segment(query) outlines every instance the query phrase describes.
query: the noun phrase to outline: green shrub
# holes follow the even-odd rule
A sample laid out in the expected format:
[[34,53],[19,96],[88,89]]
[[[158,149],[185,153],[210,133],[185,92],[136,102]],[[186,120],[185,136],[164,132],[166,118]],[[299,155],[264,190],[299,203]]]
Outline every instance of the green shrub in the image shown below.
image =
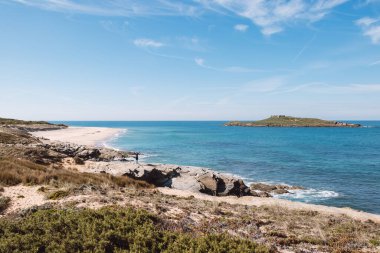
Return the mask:
[[8,197],[0,197],[0,214],[2,214],[9,206],[11,199]]
[[167,231],[160,227],[159,222],[156,217],[144,211],[137,211],[132,209],[110,208],[95,210],[86,209],[78,210],[40,210],[20,220],[12,220],[0,219],[0,252],[142,252],[168,252],[172,253],[181,252],[268,252],[266,249],[251,241],[240,239],[224,234],[215,235],[211,234],[197,236],[184,233]]
[[63,198],[69,195],[70,193],[70,191],[60,190],[56,191],[55,191],[51,193],[47,196],[48,199],[55,200]]

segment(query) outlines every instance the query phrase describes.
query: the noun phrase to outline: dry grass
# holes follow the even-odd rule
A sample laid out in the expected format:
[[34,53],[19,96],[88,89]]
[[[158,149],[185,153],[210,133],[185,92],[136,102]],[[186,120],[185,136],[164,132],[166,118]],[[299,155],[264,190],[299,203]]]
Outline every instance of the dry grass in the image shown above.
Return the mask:
[[295,210],[287,209],[281,206],[271,206],[253,207],[212,202],[191,198],[182,198],[151,191],[128,191],[122,194],[126,203],[131,203],[138,198],[138,207],[157,213],[161,218],[176,222],[168,222],[168,229],[175,231],[184,231],[194,233],[227,233],[265,244],[270,248],[287,249],[293,252],[302,252],[306,253],[317,252],[333,252],[337,253],[350,252],[380,252],[380,236],[380,224],[369,221],[365,222],[357,221],[345,216],[329,215],[315,211]]
[[5,118],[0,118],[0,125],[19,125],[17,124],[26,125],[37,124],[41,124],[54,125],[50,123],[45,121],[28,121],[20,120]]
[[138,188],[152,188],[152,185],[145,182],[136,180],[126,177],[118,177],[106,174],[81,173],[56,167],[46,167],[29,161],[12,158],[0,158],[0,185],[5,186],[10,186],[17,185],[21,183],[25,185],[53,185],[58,187],[67,184],[75,186],[85,185],[89,184],[97,186],[120,187],[132,186]]

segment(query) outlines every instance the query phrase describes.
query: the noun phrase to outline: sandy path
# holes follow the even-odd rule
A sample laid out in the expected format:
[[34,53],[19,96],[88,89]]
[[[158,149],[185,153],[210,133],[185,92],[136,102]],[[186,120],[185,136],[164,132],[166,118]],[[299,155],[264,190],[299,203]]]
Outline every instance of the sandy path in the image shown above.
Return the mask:
[[30,186],[16,185],[18,186],[4,187],[4,189],[3,196],[11,198],[10,208],[7,208],[6,213],[11,213],[15,211],[24,209],[44,204],[44,203],[48,202],[42,193],[38,192],[38,189],[42,186]]
[[163,194],[172,195],[180,197],[188,197],[193,196],[198,199],[219,202],[225,202],[231,204],[238,204],[252,206],[277,206],[293,210],[307,210],[316,211],[327,214],[338,215],[346,215],[354,219],[364,221],[371,220],[375,222],[380,223],[380,215],[373,214],[355,210],[348,208],[340,208],[299,202],[295,202],[287,200],[274,198],[264,198],[247,196],[238,198],[234,196],[221,197],[217,197],[199,193],[193,193],[195,192],[159,187],[159,191],[163,193]]
[[58,141],[69,142],[78,144],[82,145],[97,146],[104,146],[106,141],[119,134],[125,131],[125,129],[112,128],[92,127],[69,127],[69,128],[57,130],[32,132],[33,135],[37,137],[43,137],[54,141]]

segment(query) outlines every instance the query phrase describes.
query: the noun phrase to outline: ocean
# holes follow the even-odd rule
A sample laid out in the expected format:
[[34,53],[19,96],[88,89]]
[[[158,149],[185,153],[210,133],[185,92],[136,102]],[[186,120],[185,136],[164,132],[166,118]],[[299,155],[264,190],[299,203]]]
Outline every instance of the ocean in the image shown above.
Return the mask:
[[169,121],[154,122],[144,121],[107,121],[77,122],[58,122],[74,126],[116,127],[128,130],[104,144],[118,149],[138,151],[144,154],[143,158],[145,162],[153,162],[208,167],[220,172],[236,175],[244,179],[245,183],[260,182],[303,186],[308,189],[276,197],[305,202],[340,207],[348,207],[369,212],[380,214],[380,121],[346,121],[352,123],[359,123],[366,127],[360,128],[260,128],[238,127],[223,127],[224,122],[214,121],[185,121],[181,122]]

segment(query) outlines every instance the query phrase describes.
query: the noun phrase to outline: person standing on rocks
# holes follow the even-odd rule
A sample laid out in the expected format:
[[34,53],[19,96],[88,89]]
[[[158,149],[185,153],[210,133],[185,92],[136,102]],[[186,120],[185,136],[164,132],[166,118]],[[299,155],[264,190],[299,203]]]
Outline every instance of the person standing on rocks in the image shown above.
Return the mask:
[[137,151],[135,154],[135,163],[138,164],[139,162],[138,163],[139,158],[139,154]]

